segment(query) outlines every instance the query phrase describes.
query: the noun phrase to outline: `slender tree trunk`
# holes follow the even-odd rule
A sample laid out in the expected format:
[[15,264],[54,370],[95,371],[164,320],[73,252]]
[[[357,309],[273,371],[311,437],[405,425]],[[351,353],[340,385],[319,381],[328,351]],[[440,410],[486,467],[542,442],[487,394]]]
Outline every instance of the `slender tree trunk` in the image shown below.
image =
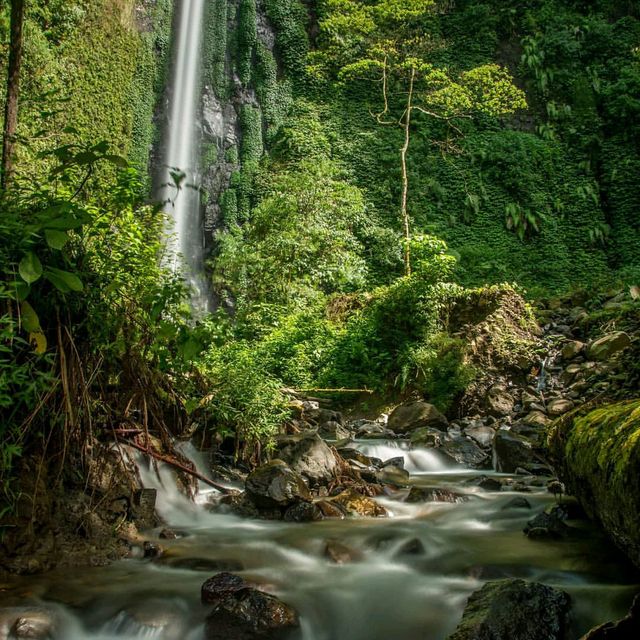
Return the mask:
[[405,275],[411,275],[410,228],[410,223],[407,206],[409,184],[407,164],[407,158],[410,142],[410,130],[413,105],[412,103],[413,97],[416,70],[412,68],[410,79],[406,113],[402,124],[405,135],[405,141],[401,150],[402,182],[401,217],[404,230],[404,257]]
[[4,126],[1,177],[2,188],[6,189],[11,179],[13,169],[15,138],[17,127],[20,72],[22,60],[24,14],[25,10],[25,0],[11,0],[11,27],[10,46]]

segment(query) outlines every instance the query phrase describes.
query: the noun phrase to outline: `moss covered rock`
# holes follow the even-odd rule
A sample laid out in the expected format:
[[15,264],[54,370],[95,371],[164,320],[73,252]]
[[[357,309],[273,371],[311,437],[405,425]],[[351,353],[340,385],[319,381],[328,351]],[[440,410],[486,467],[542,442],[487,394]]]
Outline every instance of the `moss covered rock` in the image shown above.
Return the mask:
[[448,640],[492,640],[506,638],[517,640],[562,640],[566,635],[570,602],[569,596],[563,591],[541,584],[512,579],[487,582],[480,590],[472,594],[465,609],[461,623]]
[[549,446],[564,479],[570,490],[580,501],[588,514],[601,522],[604,528],[614,541],[630,558],[636,565],[640,566],[640,454],[640,400],[633,400],[599,407],[586,413],[572,413],[556,422],[550,433]]

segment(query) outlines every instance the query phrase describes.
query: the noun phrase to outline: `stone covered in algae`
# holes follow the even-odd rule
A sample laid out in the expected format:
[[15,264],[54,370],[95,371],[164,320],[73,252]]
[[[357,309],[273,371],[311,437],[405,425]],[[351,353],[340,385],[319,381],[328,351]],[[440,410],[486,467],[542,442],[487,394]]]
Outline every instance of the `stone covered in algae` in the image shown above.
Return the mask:
[[640,400],[632,400],[598,407],[588,412],[574,412],[556,422],[549,433],[549,447],[571,492],[578,498],[589,515],[600,521],[608,534],[636,565],[640,567]]

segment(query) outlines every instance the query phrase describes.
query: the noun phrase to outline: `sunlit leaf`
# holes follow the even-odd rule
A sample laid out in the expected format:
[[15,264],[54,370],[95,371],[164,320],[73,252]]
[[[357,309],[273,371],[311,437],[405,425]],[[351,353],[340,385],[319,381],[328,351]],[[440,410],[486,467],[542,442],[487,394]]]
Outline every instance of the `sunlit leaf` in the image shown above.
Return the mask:
[[40,331],[38,332],[31,332],[29,335],[29,341],[34,347],[35,352],[38,354],[44,354],[47,349],[47,343],[46,336]]
[[69,240],[69,236],[66,232],[52,229],[45,229],[45,238],[48,245],[53,249],[60,250],[66,245]]
[[36,254],[32,252],[28,252],[21,260],[19,266],[19,271],[20,275],[26,282],[30,284],[37,281],[42,275],[43,271],[42,265]]
[[84,286],[80,278],[75,274],[71,272],[51,267],[45,271],[45,277],[59,290],[64,293],[70,291],[79,292],[83,291]]
[[28,332],[33,333],[41,332],[41,328],[39,318],[36,312],[29,302],[23,301],[21,304],[21,320],[23,328]]

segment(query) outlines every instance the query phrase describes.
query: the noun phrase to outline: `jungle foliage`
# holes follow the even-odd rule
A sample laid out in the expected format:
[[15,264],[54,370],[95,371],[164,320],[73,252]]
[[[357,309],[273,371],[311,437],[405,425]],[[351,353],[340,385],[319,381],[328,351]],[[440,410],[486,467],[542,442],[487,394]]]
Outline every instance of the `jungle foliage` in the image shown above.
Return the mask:
[[[619,281],[635,285],[640,274],[638,151],[640,140],[640,23],[636,4],[621,1],[517,0],[213,0],[207,4],[204,82],[224,101],[238,88],[256,97],[237,111],[242,134],[230,149],[204,149],[206,163],[223,153],[235,170],[220,203],[222,219],[211,244],[210,273],[222,309],[199,323],[190,318],[183,283],[161,267],[163,215],[144,201],[149,192],[148,152],[155,136],[153,112],[162,91],[168,52],[172,2],[145,3],[138,15],[109,0],[31,1],[28,10],[15,187],[3,195],[0,253],[0,429],[5,483],[15,457],[30,447],[52,444],[62,463],[69,441],[85,442],[87,434],[121,425],[181,423],[188,417],[248,448],[270,440],[287,413],[282,388],[362,388],[382,393],[419,392],[447,412],[475,374],[464,358],[464,345],[447,333],[448,312],[472,287],[511,281],[534,296]],[[0,11],[0,42],[7,43],[7,2]],[[264,41],[261,19],[274,27],[275,43]],[[6,67],[6,44],[0,44],[0,62]]]

